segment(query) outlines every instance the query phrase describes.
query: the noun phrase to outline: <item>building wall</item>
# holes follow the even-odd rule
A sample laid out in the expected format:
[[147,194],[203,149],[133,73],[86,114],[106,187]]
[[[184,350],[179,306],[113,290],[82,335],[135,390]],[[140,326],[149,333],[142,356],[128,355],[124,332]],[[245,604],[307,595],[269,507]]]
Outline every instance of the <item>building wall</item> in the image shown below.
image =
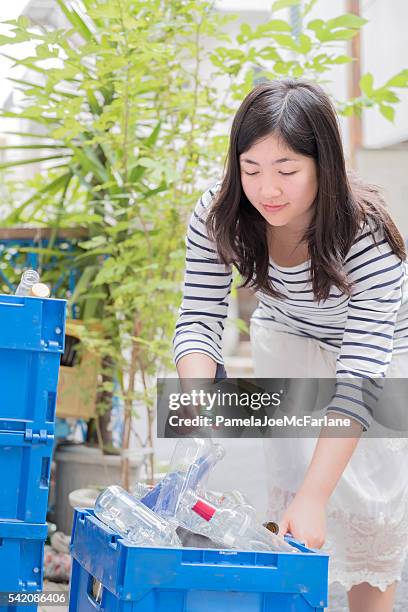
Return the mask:
[[406,239],[408,236],[408,208],[407,204],[408,196],[408,144],[381,149],[364,149],[357,154],[357,164],[358,170],[362,177],[371,182],[379,186],[383,189],[389,209],[399,229]]

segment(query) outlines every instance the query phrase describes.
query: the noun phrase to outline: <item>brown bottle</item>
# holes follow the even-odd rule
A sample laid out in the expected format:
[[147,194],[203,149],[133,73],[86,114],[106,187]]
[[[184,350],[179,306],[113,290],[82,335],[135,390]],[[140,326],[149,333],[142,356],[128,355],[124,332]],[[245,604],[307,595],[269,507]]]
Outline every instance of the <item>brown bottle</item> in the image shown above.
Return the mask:
[[279,532],[279,527],[277,523],[272,521],[268,521],[262,524],[267,529],[273,533],[277,535]]

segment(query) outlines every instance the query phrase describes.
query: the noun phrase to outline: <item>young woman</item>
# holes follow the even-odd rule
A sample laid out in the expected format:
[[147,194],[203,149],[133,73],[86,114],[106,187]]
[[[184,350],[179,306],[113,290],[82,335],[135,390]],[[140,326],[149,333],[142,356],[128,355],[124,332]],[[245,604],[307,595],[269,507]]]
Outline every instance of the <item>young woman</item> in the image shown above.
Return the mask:
[[385,377],[408,377],[408,311],[402,300],[406,271],[404,243],[377,190],[347,175],[336,114],[327,95],[319,86],[300,79],[259,84],[243,101],[233,121],[224,179],[205,193],[194,210],[188,230],[184,296],[174,340],[175,356],[179,377],[214,377],[223,365],[221,344],[231,285],[231,268],[234,264],[247,284],[255,289],[259,304],[251,319],[251,341],[256,377],[335,377],[341,388],[326,411],[351,418],[354,437],[307,439],[272,439],[265,442],[269,479],[269,517],[280,516],[281,533],[289,532],[312,547],[324,546],[330,554],[330,581],[339,581],[348,589],[350,611],[391,612],[396,582],[400,577],[408,545],[408,448],[405,440],[359,438],[362,431],[370,429],[371,408],[355,390],[355,380],[372,382]]

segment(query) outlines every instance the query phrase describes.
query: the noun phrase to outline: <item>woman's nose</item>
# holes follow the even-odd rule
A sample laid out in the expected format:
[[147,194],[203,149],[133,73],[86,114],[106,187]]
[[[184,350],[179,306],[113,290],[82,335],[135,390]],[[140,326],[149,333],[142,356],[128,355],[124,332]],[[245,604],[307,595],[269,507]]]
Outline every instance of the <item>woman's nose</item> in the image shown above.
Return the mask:
[[283,192],[281,188],[278,184],[269,182],[262,186],[261,191],[262,201],[266,203],[271,202],[275,199],[280,197]]

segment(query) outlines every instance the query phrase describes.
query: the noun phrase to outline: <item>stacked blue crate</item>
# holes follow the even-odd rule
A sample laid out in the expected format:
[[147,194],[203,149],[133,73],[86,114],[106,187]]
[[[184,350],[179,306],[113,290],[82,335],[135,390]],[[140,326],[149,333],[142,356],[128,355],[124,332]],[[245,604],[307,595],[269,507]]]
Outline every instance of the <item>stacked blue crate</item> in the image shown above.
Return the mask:
[[[56,398],[59,364],[64,345],[66,301],[62,300],[0,295],[0,364],[1,386],[0,433],[0,592],[20,591],[25,592],[37,591],[42,589],[44,543],[47,533],[46,517],[52,453],[54,438]],[[10,608],[0,606],[0,612]]]
[[70,592],[70,612],[199,612],[223,612],[228,609],[235,612],[323,612],[327,605],[328,587],[328,555],[305,547],[297,542],[289,540],[298,549],[298,553],[253,552],[190,548],[138,547],[130,544],[96,518],[92,510],[75,510],[71,544],[73,562]]

